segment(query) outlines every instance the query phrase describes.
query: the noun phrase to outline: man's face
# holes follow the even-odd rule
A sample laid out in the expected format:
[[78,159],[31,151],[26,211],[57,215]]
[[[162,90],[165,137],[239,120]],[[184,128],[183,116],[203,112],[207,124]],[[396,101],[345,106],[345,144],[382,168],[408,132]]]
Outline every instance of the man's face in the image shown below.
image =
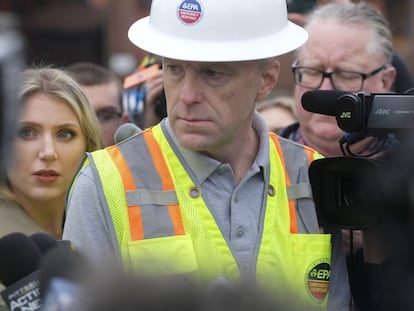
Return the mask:
[[[318,69],[327,72],[342,70],[364,73],[370,72],[386,63],[384,55],[373,55],[368,49],[372,40],[372,34],[366,28],[359,26],[342,25],[333,21],[314,21],[308,29],[309,35],[309,40],[302,48],[298,57],[300,66],[306,66]],[[334,117],[308,112],[304,110],[301,104],[301,96],[310,89],[296,85],[294,91],[295,101],[297,108],[299,121],[307,144],[327,156],[338,156],[342,155],[338,142],[344,133],[339,128]],[[377,74],[364,80],[363,90],[372,93],[386,92],[390,90],[395,74],[395,69],[393,67],[382,70]],[[330,80],[325,78],[319,90],[334,90],[333,86]]]
[[212,154],[216,154],[237,144],[241,138],[252,130],[251,123],[256,101],[267,95],[276,82],[280,66],[276,60],[244,62],[214,63],[198,62],[188,62],[169,59],[164,59],[163,67],[164,73],[164,85],[167,101],[167,112],[170,124],[178,140],[183,147],[191,150],[202,151]]
[[128,120],[121,112],[119,93],[116,82],[109,82],[109,83],[91,86],[87,86],[81,85],[82,90],[85,94],[94,110],[97,115],[100,124],[104,146],[112,145],[115,143],[114,138],[114,134],[119,125],[120,125]]

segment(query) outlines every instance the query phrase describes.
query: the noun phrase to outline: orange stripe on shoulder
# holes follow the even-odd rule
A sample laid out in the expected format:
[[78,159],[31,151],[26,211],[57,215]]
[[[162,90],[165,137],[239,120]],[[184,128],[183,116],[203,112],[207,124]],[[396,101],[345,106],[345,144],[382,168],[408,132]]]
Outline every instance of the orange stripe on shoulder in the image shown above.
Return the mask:
[[112,147],[106,149],[108,153],[109,153],[120,173],[124,186],[125,190],[135,190],[136,186],[133,178],[126,161],[122,154],[116,146],[112,146]]
[[[291,185],[291,182],[286,169],[286,165],[283,151],[279,140],[277,135],[273,133],[270,133],[270,136],[275,145],[280,158],[284,168],[285,182],[287,188]],[[297,218],[295,204],[294,200],[290,199],[291,200],[288,200],[289,209],[290,221],[290,232],[293,233],[297,233],[298,231]]]
[[[106,149],[112,158],[114,162],[120,173],[121,178],[124,186],[125,191],[132,190],[136,190],[136,185],[128,166],[126,161],[122,154],[116,146],[114,146]],[[130,229],[131,239],[134,241],[138,240],[142,240],[144,237],[143,227],[141,213],[141,208],[138,204],[133,206],[128,206],[128,217]]]
[[[152,130],[150,130],[145,132],[144,137],[149,148],[156,169],[161,178],[163,189],[165,191],[176,190],[166,162],[159,145],[156,141],[154,136]],[[177,235],[184,235],[184,229],[180,209],[178,204],[168,205],[168,211],[174,226],[174,233]]]

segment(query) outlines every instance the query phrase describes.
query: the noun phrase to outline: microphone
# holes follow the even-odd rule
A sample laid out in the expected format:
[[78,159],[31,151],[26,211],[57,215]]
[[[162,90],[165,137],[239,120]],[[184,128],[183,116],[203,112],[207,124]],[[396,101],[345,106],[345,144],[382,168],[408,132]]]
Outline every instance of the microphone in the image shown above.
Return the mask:
[[39,233],[41,232],[33,234],[28,237],[33,241],[40,251],[42,255],[46,254],[49,250],[53,248],[58,246],[58,244],[57,240],[53,238],[49,235],[45,233]]
[[311,90],[313,91],[308,91],[303,94],[301,99],[302,107],[307,111],[332,116],[336,116],[336,102],[338,98],[346,94],[353,94],[348,92],[335,90]]
[[42,307],[42,311],[53,311],[58,310],[62,311],[71,310],[79,310],[86,305],[83,294],[87,278],[94,277],[94,268],[91,263],[84,254],[62,247],[57,247],[49,251],[44,257],[40,266],[39,272],[40,290],[41,296],[43,300]]
[[0,280],[7,288],[0,293],[10,310],[40,310],[41,306],[39,283],[39,275],[38,268],[40,264],[42,256],[40,251],[33,241],[29,237],[22,233],[17,232],[6,235],[0,239]]
[[52,249],[59,247],[63,247],[71,250],[75,250],[75,246],[74,245],[71,241],[67,240],[57,240],[48,234],[40,232],[39,233],[35,233],[31,235],[30,234],[30,239],[36,244],[40,251],[42,255],[44,255],[50,251]]
[[116,143],[119,143],[126,139],[135,135],[141,132],[143,130],[136,125],[132,123],[124,123],[118,127],[114,134],[114,139]]

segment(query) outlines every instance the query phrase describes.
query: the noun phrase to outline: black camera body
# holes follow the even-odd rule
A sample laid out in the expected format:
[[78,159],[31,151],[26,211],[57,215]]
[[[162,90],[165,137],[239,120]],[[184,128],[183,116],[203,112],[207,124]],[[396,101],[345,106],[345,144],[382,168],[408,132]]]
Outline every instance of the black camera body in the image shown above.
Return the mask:
[[314,199],[319,220],[322,225],[336,225],[343,228],[358,229],[364,229],[388,217],[399,217],[404,218],[414,201],[410,185],[414,185],[414,147],[411,137],[410,129],[414,128],[414,96],[407,94],[373,94],[362,92],[357,94],[338,91],[308,91],[302,98],[302,105],[305,110],[335,117],[337,124],[346,134],[354,137],[353,144],[369,136],[380,138],[390,134],[395,135],[399,145],[395,149],[378,154],[371,158],[365,158],[361,156],[348,156],[322,159],[313,161],[309,169],[309,175]]
[[406,129],[414,128],[414,95],[402,94],[372,94],[363,92],[358,94],[347,93],[339,97],[334,104],[336,111],[335,115],[338,126],[345,132],[350,133],[358,132],[370,135],[399,131]]
[[313,161],[309,169],[309,175],[312,188],[313,198],[315,202],[319,222],[322,226],[329,225],[337,225],[343,228],[356,229],[364,229],[377,222],[382,214],[382,210],[372,202],[381,201],[379,197],[384,194],[383,186],[380,181],[383,179],[380,162],[363,158],[347,157],[339,157],[337,158],[327,158]]

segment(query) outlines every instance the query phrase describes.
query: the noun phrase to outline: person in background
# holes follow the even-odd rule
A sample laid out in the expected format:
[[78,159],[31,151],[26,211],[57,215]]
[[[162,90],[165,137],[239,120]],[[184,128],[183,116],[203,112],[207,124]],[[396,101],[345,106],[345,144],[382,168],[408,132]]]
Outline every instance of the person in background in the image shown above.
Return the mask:
[[39,232],[45,232],[57,239],[61,239],[63,230],[65,197],[70,183],[76,172],[86,151],[94,151],[102,147],[99,125],[95,115],[79,86],[72,78],[63,71],[56,68],[45,67],[27,69],[23,72],[20,93],[20,100],[21,110],[17,120],[16,138],[14,142],[11,160],[7,169],[6,179],[0,186],[0,217],[1,221],[0,232],[0,237],[13,232],[22,232],[28,234]]
[[89,62],[78,62],[70,65],[65,68],[74,78],[80,85],[82,90],[88,99],[96,114],[101,128],[104,147],[115,144],[114,135],[116,130],[120,125],[129,121],[129,114],[123,110],[122,97],[122,87],[121,82],[117,75],[108,69],[100,65]]
[[[411,91],[414,87],[414,78],[413,74],[411,70],[405,61],[397,51],[393,50],[392,60],[391,63],[396,69],[396,76],[394,80],[393,84],[390,90],[396,93],[401,94],[407,93]],[[288,16],[289,20],[301,26],[305,25],[308,18],[308,15],[311,10],[321,6],[335,3],[337,4],[352,3],[352,0],[318,0],[313,2],[309,1],[298,3],[297,7],[293,6],[293,8],[297,9],[299,8],[300,10],[289,12]],[[288,9],[289,7],[289,2],[295,3],[295,1],[288,1]]]
[[[344,138],[344,133],[338,126],[335,117],[305,111],[301,103],[302,94],[311,90],[340,90],[354,93],[362,91],[373,93],[387,93],[392,91],[397,72],[396,68],[392,65],[393,57],[392,36],[388,22],[378,9],[364,2],[356,3],[326,4],[309,13],[305,27],[309,35],[309,40],[297,52],[296,59],[292,67],[295,81],[294,97],[298,114],[298,122],[279,131],[281,136],[312,147],[327,157],[336,157],[349,156],[341,150],[340,140]],[[367,137],[350,145],[351,152],[355,155],[367,157],[385,152],[396,147],[398,143],[394,135],[386,135],[381,139],[374,137]],[[367,239],[366,231],[344,229],[344,250],[349,259],[353,259],[353,254],[362,248]],[[352,244],[354,249],[349,249]]]
[[[295,49],[307,40],[306,30],[287,21],[286,1],[258,0],[253,7],[250,2],[233,0],[204,2],[173,0],[155,0],[149,17],[139,20],[130,27],[129,38],[135,45],[162,57],[163,80],[167,103],[167,117],[158,124],[114,146],[89,154],[77,176],[68,199],[64,238],[73,241],[77,247],[96,261],[112,257],[128,271],[143,271],[150,274],[186,274],[206,284],[247,282],[294,303],[303,303],[309,309],[348,310],[350,299],[345,258],[342,251],[342,237],[340,232],[320,232],[313,201],[309,196],[310,186],[307,171],[310,163],[321,155],[308,147],[297,144],[268,132],[266,124],[255,109],[256,102],[268,96],[277,83],[280,67],[277,56]],[[230,24],[228,12],[232,12]]]
[[[17,119],[15,139],[11,144],[10,160],[6,169],[6,175],[0,184],[0,237],[16,232],[21,232],[28,235],[40,232],[46,233],[57,239],[61,239],[65,215],[64,211],[65,199],[69,185],[74,176],[86,151],[93,151],[102,148],[102,144],[99,124],[93,111],[77,83],[63,71],[56,68],[45,67],[26,69],[22,74],[19,96],[20,110]],[[0,297],[0,310],[6,307]],[[0,291],[4,287],[0,283]]]
[[137,126],[144,129],[157,124],[166,116],[166,108],[165,95],[163,85],[163,81],[162,62],[160,57],[152,54],[147,54],[143,59],[137,71],[125,78],[124,83],[124,105],[128,110],[132,120]]
[[[298,114],[298,122],[279,131],[281,136],[312,147],[328,157],[344,156],[339,142],[345,133],[338,127],[335,117],[309,112],[302,107],[301,100],[303,94],[310,90],[337,90],[353,92],[365,91],[375,93],[390,92],[396,75],[396,70],[391,64],[393,52],[392,47],[392,38],[388,23],[382,14],[374,7],[364,3],[341,3],[322,6],[311,13],[305,26],[309,34],[309,41],[297,51],[297,56],[292,68],[296,84],[294,91],[295,102]],[[368,155],[375,150],[390,150],[395,144],[395,138],[388,136],[384,142],[372,137],[361,140],[352,146],[355,153]],[[355,231],[355,251],[361,246],[362,240],[360,232]],[[349,254],[349,242],[350,231],[344,230],[346,254]]]
[[263,100],[256,103],[256,109],[261,115],[265,121],[267,125],[269,131],[276,133],[282,128],[284,128],[291,124],[295,123],[297,121],[294,100],[292,97],[279,95],[272,95],[267,98]]
[[[390,92],[396,75],[396,70],[391,64],[393,51],[391,34],[388,23],[382,14],[371,5],[363,3],[331,4],[320,7],[311,13],[305,27],[309,34],[309,39],[305,45],[298,49],[295,62],[292,66],[295,82],[294,95],[298,118],[298,123],[281,130],[282,136],[311,147],[328,157],[339,156],[343,155],[339,142],[344,133],[337,125],[335,117],[309,112],[302,107],[301,100],[303,94],[310,90],[337,90],[353,92],[365,91],[373,93]],[[354,145],[354,151],[359,153],[368,154],[377,147],[379,143],[376,139],[368,138]],[[382,147],[386,149],[392,146],[393,140],[389,139]]]

